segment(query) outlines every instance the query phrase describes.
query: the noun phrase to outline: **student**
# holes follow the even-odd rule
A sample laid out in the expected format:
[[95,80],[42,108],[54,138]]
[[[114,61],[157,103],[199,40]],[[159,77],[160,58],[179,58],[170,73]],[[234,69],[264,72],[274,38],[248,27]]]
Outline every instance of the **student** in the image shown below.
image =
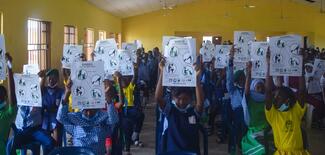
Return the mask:
[[1,155],[5,155],[6,154],[6,150],[7,138],[8,137],[12,121],[13,121],[16,114],[17,107],[16,106],[16,102],[15,89],[13,77],[12,66],[11,67],[12,62],[12,58],[7,52],[6,55],[6,59],[8,63],[7,67],[8,75],[8,93],[5,87],[1,85],[0,88],[0,153]]
[[298,94],[297,98],[291,88],[281,86],[274,91],[274,97],[272,91],[272,82],[270,74],[270,58],[268,54],[267,58],[268,70],[267,68],[266,89],[266,97],[265,95],[266,103],[265,110],[266,118],[272,128],[274,137],[274,142],[277,149],[276,154],[301,154],[299,155],[310,154],[304,148],[301,127],[301,122],[305,112],[306,108],[304,101],[305,91],[305,82],[304,75],[299,77],[299,87]]
[[247,76],[246,74],[245,94],[243,100],[244,105],[248,106],[244,110],[245,121],[247,126],[248,126],[248,130],[243,138],[241,142],[242,146],[242,154],[259,155],[266,154],[266,149],[264,145],[265,136],[264,134],[268,126],[268,124],[265,117],[265,113],[264,109],[265,105],[265,82],[261,79],[255,79],[251,80],[252,66],[252,62],[248,62],[246,66],[246,70]]
[[[195,153],[200,155],[199,134],[199,124],[200,116],[203,111],[203,103],[204,97],[202,88],[200,83],[201,69],[201,64],[196,64],[195,67],[197,80],[195,89],[196,95],[196,100],[194,105],[192,105],[193,97],[191,89],[186,87],[176,88],[172,88],[171,95],[172,96],[163,98],[162,74],[160,74],[155,94],[155,99],[160,108],[163,112],[167,120],[168,127],[167,130],[163,131],[167,136],[167,145],[165,150],[166,152],[181,151],[186,151]],[[159,65],[160,71],[161,73],[164,68],[165,64],[165,60],[162,60]]]
[[141,105],[136,105],[137,97],[135,92],[136,84],[138,77],[138,65],[140,62],[140,57],[137,57],[137,62],[134,66],[134,76],[125,76],[121,78],[121,87],[123,91],[125,97],[124,101],[124,105],[122,109],[122,130],[125,137],[124,145],[126,153],[130,155],[130,147],[132,143],[132,141],[137,145],[141,146],[143,145],[141,141],[139,139],[140,132],[141,132],[144,119],[144,114],[141,109]]
[[[38,75],[42,78],[41,80],[42,102],[42,117],[43,115],[42,128],[45,130],[50,134],[53,133],[52,137],[53,137],[56,143],[57,148],[58,147],[62,145],[63,128],[61,124],[56,120],[57,112],[60,103],[63,95],[64,93],[64,89],[59,87],[58,85],[59,79],[59,71],[56,69],[51,69],[45,74],[45,70],[41,71]],[[47,86],[45,86],[45,80],[46,82],[47,80]],[[45,75],[46,76],[46,81],[45,79]]]
[[230,116],[231,114],[231,129],[229,145],[228,151],[233,155],[236,151],[236,146],[240,147],[240,143],[243,135],[246,129],[245,123],[244,122],[244,118],[243,109],[241,104],[243,96],[245,83],[245,74],[243,70],[236,71],[235,73],[233,72],[234,68],[234,48],[232,48],[231,52],[230,50],[229,64],[227,68],[226,79],[227,77],[226,83],[227,89],[230,96],[232,110]]
[[105,145],[105,141],[106,137],[111,135],[113,133],[116,123],[118,123],[118,118],[117,113],[114,108],[114,106],[106,97],[106,101],[108,105],[107,111],[105,112],[98,109],[85,109],[75,113],[68,113],[68,101],[71,94],[71,89],[72,83],[70,79],[66,86],[66,91],[63,97],[63,99],[60,105],[57,116],[57,120],[64,125],[64,127],[68,133],[72,135],[73,139],[73,145],[81,147],[88,147],[92,149],[96,154],[100,155],[104,155],[106,151]]

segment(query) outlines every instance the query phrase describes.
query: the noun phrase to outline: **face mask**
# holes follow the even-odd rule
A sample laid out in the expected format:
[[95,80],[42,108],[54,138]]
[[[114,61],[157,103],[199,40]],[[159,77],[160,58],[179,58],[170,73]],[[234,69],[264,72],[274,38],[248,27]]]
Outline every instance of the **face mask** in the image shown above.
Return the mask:
[[52,87],[49,83],[48,86],[49,88],[54,89],[56,86],[57,88],[58,83],[54,84]]
[[178,107],[175,101],[173,100],[172,99],[172,104],[174,104],[176,108],[180,111],[185,113],[186,111],[187,113],[187,108],[188,110],[191,106],[191,104],[186,104],[188,105],[184,108],[183,109]]
[[90,117],[86,116],[87,115],[82,114],[82,118],[87,120],[88,121],[92,121],[96,118],[97,118],[98,113],[97,112],[94,116]]
[[283,112],[288,110],[289,106],[287,104],[283,103],[278,109],[278,111]]
[[0,104],[0,109],[4,108],[6,106],[6,102],[5,101],[1,101]]

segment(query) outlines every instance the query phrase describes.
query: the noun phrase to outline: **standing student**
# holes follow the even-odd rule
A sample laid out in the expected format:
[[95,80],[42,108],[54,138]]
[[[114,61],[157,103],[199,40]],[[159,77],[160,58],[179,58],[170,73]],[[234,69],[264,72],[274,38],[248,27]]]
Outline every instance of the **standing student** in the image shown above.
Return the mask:
[[304,99],[305,93],[305,80],[304,75],[299,77],[299,83],[298,96],[296,97],[292,89],[283,86],[278,88],[272,94],[272,82],[270,74],[270,58],[268,53],[267,59],[268,69],[267,68],[266,89],[266,103],[265,110],[266,118],[272,128],[274,137],[274,142],[277,150],[274,154],[295,154],[304,155],[309,154],[307,150],[304,149],[303,138],[301,129],[301,125],[302,119],[306,110],[306,107]]
[[[193,101],[193,97],[191,89],[186,87],[172,88],[170,97],[164,97],[163,92],[162,79],[164,75],[160,74],[155,94],[155,99],[160,108],[166,117],[167,121],[168,128],[163,131],[166,135],[167,140],[165,152],[184,151],[192,152],[200,155],[199,138],[199,123],[200,117],[203,111],[203,103],[204,97],[203,92],[200,81],[201,71],[201,64],[196,64],[195,67],[197,80],[196,81],[195,93],[196,95],[196,100]],[[162,60],[159,65],[160,70],[161,74],[164,68],[165,64],[165,60]],[[191,103],[195,102],[195,104]]]
[[71,94],[71,90],[72,82],[69,80],[66,86],[66,90],[59,108],[57,116],[57,120],[64,125],[64,127],[68,133],[72,135],[73,139],[73,145],[81,147],[88,147],[92,149],[96,154],[100,155],[104,155],[106,151],[105,144],[105,140],[107,136],[111,136],[114,130],[115,125],[118,123],[118,116],[113,104],[109,104],[112,102],[106,99],[107,105],[108,103],[107,111],[102,111],[98,109],[85,109],[79,112],[73,113],[68,113],[68,101]]
[[265,109],[264,111],[265,103],[265,84],[264,80],[260,79],[255,79],[251,80],[252,66],[252,62],[248,62],[246,66],[246,70],[247,76],[246,74],[245,92],[243,102],[247,107],[245,115],[245,121],[248,128],[246,135],[242,138],[241,142],[242,146],[242,154],[247,155],[259,155],[266,154],[266,149],[264,145],[265,137],[266,130],[268,126],[265,116]]
[[[53,134],[52,136],[57,144],[54,144],[58,147],[62,146],[63,127],[56,119],[58,108],[64,93],[64,89],[59,87],[58,83],[59,81],[59,71],[56,69],[50,69],[50,70],[46,72],[46,75],[44,70],[39,73],[40,77],[42,78],[41,81],[42,103],[42,114],[43,118],[42,123],[42,128],[47,131],[49,135]],[[47,86],[45,86],[45,81],[47,81]]]
[[246,128],[244,121],[244,117],[242,105],[241,104],[243,96],[245,83],[245,74],[243,70],[239,70],[234,73],[234,48],[230,51],[229,64],[227,68],[226,78],[227,76],[226,84],[228,92],[230,96],[231,104],[231,108],[232,110],[230,116],[231,114],[231,130],[228,151],[233,154],[236,152],[236,146],[240,146],[240,144],[241,140]]
[[0,153],[1,155],[5,155],[6,154],[6,150],[7,138],[8,137],[12,121],[13,121],[16,114],[17,107],[16,106],[16,100],[13,76],[12,68],[11,63],[12,65],[12,60],[11,56],[7,53],[6,54],[6,59],[8,63],[7,69],[8,73],[8,92],[5,87],[1,85],[0,88],[0,138]]

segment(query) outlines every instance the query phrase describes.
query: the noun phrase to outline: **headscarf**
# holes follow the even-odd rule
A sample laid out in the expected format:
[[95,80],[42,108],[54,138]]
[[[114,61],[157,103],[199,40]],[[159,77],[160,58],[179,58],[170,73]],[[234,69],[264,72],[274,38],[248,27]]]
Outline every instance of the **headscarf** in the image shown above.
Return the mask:
[[[250,96],[253,100],[257,102],[261,102],[265,101],[265,94],[262,94],[255,91],[255,86],[256,88],[257,84],[262,83],[264,84],[264,81],[261,79],[256,79],[252,80],[250,87]],[[243,108],[244,118],[245,123],[248,127],[249,126],[250,120],[249,110],[248,109],[246,95],[244,94],[243,96],[242,103],[241,103]]]

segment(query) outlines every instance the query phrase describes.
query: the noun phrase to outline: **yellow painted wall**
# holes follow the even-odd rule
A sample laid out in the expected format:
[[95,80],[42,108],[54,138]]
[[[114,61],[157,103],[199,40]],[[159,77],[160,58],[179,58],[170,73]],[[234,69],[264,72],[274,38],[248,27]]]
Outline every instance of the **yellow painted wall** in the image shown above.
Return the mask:
[[52,22],[51,23],[51,67],[60,68],[61,66],[60,57],[61,59],[64,40],[64,25],[75,25],[78,29],[78,38],[79,44],[84,41],[85,28],[89,27],[95,29],[95,40],[98,40],[98,30],[103,30],[107,31],[107,37],[110,32],[121,32],[121,19],[97,8],[85,0],[0,0],[0,12],[3,12],[4,22],[4,33],[6,40],[6,49],[14,56],[14,72],[22,72],[22,65],[27,63],[28,59],[27,44],[27,22],[28,18],[34,18]]
[[177,32],[187,32],[205,34],[218,34],[222,36],[224,40],[233,40],[233,31],[238,30],[250,30],[256,32],[257,40],[265,40],[266,36],[292,33],[296,33],[306,35],[310,38],[310,41],[318,46],[325,47],[325,24],[317,25],[318,21],[325,21],[325,15],[319,14],[319,9],[308,5],[288,0],[283,0],[284,12],[284,18],[281,18],[281,7],[280,0],[255,0],[250,2],[257,7],[253,9],[244,9],[244,1],[208,0],[198,0],[195,2],[179,6],[172,10],[166,12],[162,10],[149,13],[142,15],[122,19],[122,23],[123,41],[132,41],[139,38],[147,49],[151,49],[156,46],[160,47],[161,45],[163,35],[173,35]]

